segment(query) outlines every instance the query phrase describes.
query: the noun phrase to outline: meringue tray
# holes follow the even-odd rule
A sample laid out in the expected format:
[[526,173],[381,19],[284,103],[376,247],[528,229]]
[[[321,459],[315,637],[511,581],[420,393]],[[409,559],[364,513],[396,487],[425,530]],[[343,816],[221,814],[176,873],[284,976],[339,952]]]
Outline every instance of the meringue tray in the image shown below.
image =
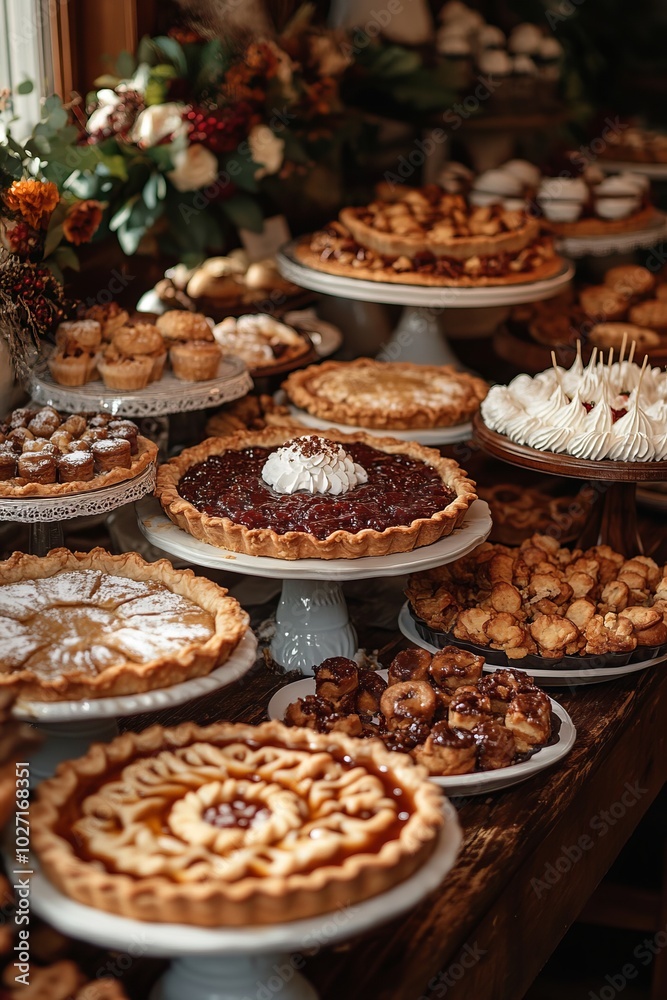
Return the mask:
[[449,632],[441,631],[432,628],[416,614],[409,602],[407,607],[419,636],[431,645],[441,649],[452,644],[484,658],[488,664],[501,667],[513,667],[524,670],[536,669],[573,670],[583,670],[607,667],[623,667],[629,664],[657,658],[667,654],[667,643],[657,646],[639,646],[630,652],[575,656],[569,655],[554,659],[532,654],[519,659],[509,658],[504,651],[461,640]]

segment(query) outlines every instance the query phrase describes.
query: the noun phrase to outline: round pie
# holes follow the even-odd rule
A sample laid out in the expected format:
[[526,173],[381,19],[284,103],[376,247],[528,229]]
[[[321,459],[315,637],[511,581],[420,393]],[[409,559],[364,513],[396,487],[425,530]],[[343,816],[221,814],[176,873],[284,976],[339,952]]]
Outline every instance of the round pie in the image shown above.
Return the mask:
[[17,552],[0,565],[0,697],[8,690],[33,701],[52,701],[125,695],[169,686],[208,673],[225,662],[248,630],[248,616],[226,590],[188,570],[176,571],[166,559],[149,564],[133,552],[115,557],[99,547],[88,553],[74,553],[60,547],[42,558]]
[[332,421],[375,429],[407,429],[430,428],[456,425],[470,419],[487,393],[488,387],[482,379],[456,371],[452,366],[429,366],[404,363],[381,362],[364,358],[349,362],[330,361],[291,373],[282,387],[295,405],[318,417]]
[[[311,432],[295,439],[295,426],[244,432],[222,439],[211,438],[173,458],[159,469],[156,493],[169,518],[196,538],[233,551],[285,559],[314,558],[353,558],[407,551],[439,540],[461,524],[471,503],[476,499],[473,483],[453,460],[442,458],[437,451],[412,443],[374,437],[361,432],[349,435],[329,430],[325,439]],[[285,452],[288,459],[296,454],[301,466],[327,471],[330,462],[340,462],[343,473],[354,465],[362,479],[342,490],[334,472],[331,490],[299,488],[280,493],[263,478],[268,460],[279,465]]]
[[588,216],[572,222],[548,221],[548,227],[557,236],[566,238],[571,237],[605,236],[637,231],[644,229],[654,221],[656,216],[656,209],[651,204],[643,206],[625,218],[617,219],[610,219]]
[[213,334],[223,353],[241,357],[251,372],[256,373],[282,366],[300,359],[304,361],[309,360],[313,350],[310,340],[286,324],[278,322],[272,315],[259,313],[234,317],[228,316],[214,327]]
[[170,730],[155,726],[140,734],[126,733],[109,744],[96,744],[83,759],[62,764],[57,777],[41,784],[33,818],[33,844],[43,872],[66,896],[97,909],[144,921],[213,926],[268,924],[309,917],[354,904],[385,891],[413,874],[431,855],[443,824],[442,794],[408,758],[388,752],[378,741],[356,741],[341,735],[286,728],[274,722],[256,726],[223,723],[203,729],[189,723]]

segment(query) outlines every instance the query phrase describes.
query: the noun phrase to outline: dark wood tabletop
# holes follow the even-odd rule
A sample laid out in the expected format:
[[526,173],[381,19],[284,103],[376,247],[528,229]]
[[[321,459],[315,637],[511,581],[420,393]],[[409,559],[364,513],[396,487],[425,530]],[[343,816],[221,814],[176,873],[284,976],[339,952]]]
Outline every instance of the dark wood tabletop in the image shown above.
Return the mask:
[[[307,957],[305,971],[326,1000],[419,1000],[446,996],[452,1000],[520,1000],[643,816],[667,777],[667,663],[600,685],[550,691],[570,714],[578,730],[576,745],[564,762],[516,787],[484,796],[455,800],[465,839],[458,863],[439,890],[412,913],[346,945]],[[189,718],[204,724],[223,718],[253,722],[263,721],[271,694],[295,677],[274,672],[262,659],[245,679],[216,694],[154,716],[125,720],[127,728],[142,728],[151,723],[174,724]],[[361,634],[366,648],[378,648],[381,661],[387,664],[398,649],[408,644],[397,633],[378,630]]]

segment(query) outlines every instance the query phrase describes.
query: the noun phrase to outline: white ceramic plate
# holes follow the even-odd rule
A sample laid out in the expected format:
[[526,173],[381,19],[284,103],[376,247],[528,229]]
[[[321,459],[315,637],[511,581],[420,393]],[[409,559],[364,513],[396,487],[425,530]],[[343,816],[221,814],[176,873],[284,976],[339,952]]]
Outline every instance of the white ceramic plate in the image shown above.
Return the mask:
[[[315,942],[326,940],[327,946],[358,935],[411,909],[438,887],[454,865],[462,842],[462,834],[455,808],[445,799],[445,822],[434,851],[417,873],[386,892],[344,910],[345,920],[332,920],[331,912],[318,917],[274,925],[236,928],[202,928],[185,925],[157,924],[131,920],[77,903],[60,893],[38,870],[38,863],[33,860],[34,875],[31,880],[31,904],[35,912],[64,934],[105,947],[127,951],[141,943],[141,954],[171,958],[190,955],[231,956],[258,953],[299,951]],[[251,983],[247,993],[252,993],[257,985]],[[237,971],[229,969],[230,980]]]
[[440,286],[436,287],[383,282],[344,277],[316,270],[300,263],[294,258],[295,240],[281,249],[276,258],[278,268],[283,276],[305,288],[341,297],[368,302],[445,308],[450,307],[478,307],[512,305],[540,300],[554,296],[568,284],[574,275],[574,266],[568,261],[564,261],[561,271],[549,278],[537,281],[509,285],[468,288]]
[[267,557],[258,557],[229,551],[198,540],[174,524],[163,512],[157,500],[148,498],[136,504],[139,527],[148,540],[158,548],[184,559],[191,565],[205,566],[253,576],[283,579],[314,580],[323,579],[339,582],[350,580],[397,576],[447,563],[459,558],[471,551],[488,537],[491,529],[491,520],[488,504],[478,499],[472,504],[462,526],[448,536],[433,544],[395,555],[345,559],[324,560],[318,559],[284,560]]
[[290,403],[289,409],[292,416],[301,423],[308,427],[321,430],[339,429],[347,433],[362,431],[372,436],[383,437],[390,437],[404,441],[413,441],[425,446],[436,446],[470,440],[472,433],[472,423],[468,422],[454,426],[413,430],[373,429],[338,423],[314,416]]
[[[557,743],[540,750],[527,760],[498,770],[451,776],[435,777],[431,779],[450,796],[472,795],[480,795],[512,786],[551,766],[564,757],[573,746],[576,736],[576,730],[567,712],[556,702],[551,700],[552,710],[561,722]],[[288,705],[300,698],[315,694],[315,680],[311,677],[287,685],[274,694],[268,706],[269,719],[282,721]],[[382,669],[379,674],[386,680],[388,671]]]
[[614,161],[601,158],[597,158],[596,165],[604,172],[613,174],[623,172],[628,172],[642,174],[656,180],[663,180],[667,179],[667,163],[648,162],[644,163],[640,162],[630,162]]
[[558,238],[556,244],[558,251],[571,257],[578,258],[589,255],[596,256],[601,256],[618,253],[630,252],[635,249],[652,247],[667,236],[667,217],[662,213],[656,212],[655,220],[644,229],[631,232],[594,236],[575,236]]
[[163,689],[132,695],[67,702],[16,702],[12,713],[15,719],[30,722],[53,723],[77,722],[96,719],[115,718],[156,711],[186,703],[227,686],[246,674],[254,664],[257,656],[257,638],[249,629],[240,644],[226,662],[206,676],[199,677]]
[[[611,681],[623,676],[638,672],[665,661],[667,656],[629,664],[623,666],[591,668],[578,670],[530,669],[525,671],[544,687],[569,687],[582,686]],[[437,648],[424,640],[417,631],[406,602],[399,614],[398,625],[402,634],[416,645],[433,653],[437,652]],[[485,662],[484,669],[489,672],[505,668]]]

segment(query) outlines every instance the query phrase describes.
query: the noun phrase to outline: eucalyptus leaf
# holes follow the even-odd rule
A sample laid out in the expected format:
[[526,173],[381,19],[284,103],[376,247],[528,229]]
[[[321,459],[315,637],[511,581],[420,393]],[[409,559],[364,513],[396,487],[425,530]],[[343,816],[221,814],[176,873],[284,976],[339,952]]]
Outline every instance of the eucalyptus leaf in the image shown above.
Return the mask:
[[28,79],[26,79],[19,84],[16,89],[17,93],[21,95],[27,95],[32,93],[34,89],[34,85],[32,81]]
[[129,219],[135,204],[141,197],[137,194],[130,198],[111,218],[109,222],[109,228],[112,232],[117,230],[126,224]]
[[135,70],[137,64],[134,55],[126,50],[122,50],[117,59],[115,67],[118,74],[122,79],[126,79],[132,76]]
[[166,36],[159,36],[154,39],[154,44],[158,51],[164,54],[181,76],[185,76],[187,72],[187,64],[185,54],[180,44],[173,38]]

